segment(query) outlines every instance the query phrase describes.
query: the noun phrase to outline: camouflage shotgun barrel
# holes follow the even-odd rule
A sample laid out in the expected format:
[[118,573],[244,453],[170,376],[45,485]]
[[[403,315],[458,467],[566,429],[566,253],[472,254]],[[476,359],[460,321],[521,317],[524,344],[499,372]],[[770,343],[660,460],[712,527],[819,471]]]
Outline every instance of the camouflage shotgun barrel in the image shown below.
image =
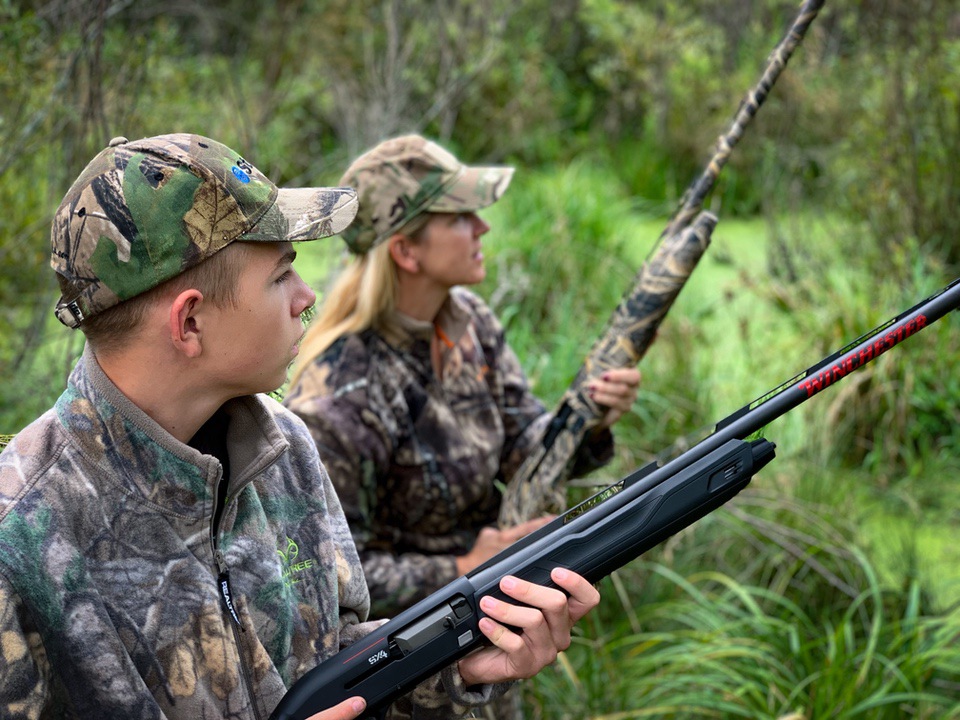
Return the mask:
[[653,342],[658,327],[708,246],[718,218],[702,209],[703,203],[747,125],[754,117],[826,0],[805,0],[785,36],[775,48],[759,81],[745,96],[728,131],[719,137],[715,151],[702,174],[687,188],[680,205],[611,317],[604,332],[588,354],[574,380],[564,394],[537,450],[529,455],[505,488],[498,521],[501,527],[508,527],[550,511],[562,511],[566,506],[565,485],[573,457],[586,434],[597,425],[605,410],[594,402],[585,391],[588,383],[609,369],[636,366]]

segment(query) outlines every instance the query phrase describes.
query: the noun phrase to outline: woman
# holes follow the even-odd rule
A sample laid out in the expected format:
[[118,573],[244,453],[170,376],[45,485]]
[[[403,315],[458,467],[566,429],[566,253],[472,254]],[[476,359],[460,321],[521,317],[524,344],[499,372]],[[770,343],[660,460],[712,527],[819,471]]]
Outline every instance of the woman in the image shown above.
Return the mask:
[[[501,324],[479,297],[462,287],[479,283],[486,277],[480,238],[490,227],[474,212],[495,202],[507,188],[514,170],[506,167],[467,167],[436,144],[414,135],[387,140],[355,160],[340,182],[357,188],[361,207],[356,221],[341,235],[354,256],[329,293],[304,339],[284,403],[308,424],[340,497],[361,556],[375,615],[393,615],[455,579],[549,520],[543,517],[506,530],[495,529],[500,497],[497,483],[506,483],[542,433],[550,414],[531,392],[515,354],[506,343]],[[635,368],[611,372],[593,388],[595,401],[610,408],[597,431],[580,448],[573,473],[583,475],[611,458],[613,442],[609,427],[633,404],[641,376]]]

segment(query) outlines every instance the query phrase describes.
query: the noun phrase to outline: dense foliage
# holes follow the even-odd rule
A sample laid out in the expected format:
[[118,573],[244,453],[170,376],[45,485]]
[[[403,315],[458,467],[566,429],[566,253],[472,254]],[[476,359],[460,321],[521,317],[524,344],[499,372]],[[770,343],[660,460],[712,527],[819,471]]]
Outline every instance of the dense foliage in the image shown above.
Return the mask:
[[[519,167],[512,191],[489,212],[488,279],[481,289],[500,314],[539,394],[549,402],[558,397],[670,215],[798,8],[795,0],[387,0],[177,1],[0,0],[0,391],[0,434],[15,432],[53,403],[81,346],[49,313],[57,292],[46,262],[51,212],[84,163],[112,137],[190,131],[210,135],[239,149],[280,184],[335,183],[350,157],[380,138],[403,131],[423,131],[475,162],[509,162]],[[781,457],[745,495],[604,583],[604,605],[554,671],[524,686],[535,717],[951,718],[960,706],[960,637],[956,478],[960,457],[960,332],[949,317],[901,350],[768,429]],[[617,460],[591,483],[604,483],[696,433],[949,281],[960,263],[960,7],[937,0],[830,0],[721,176],[708,204],[722,218],[712,245],[641,367],[645,380],[635,412],[620,425]],[[333,252],[313,261],[326,268]]]

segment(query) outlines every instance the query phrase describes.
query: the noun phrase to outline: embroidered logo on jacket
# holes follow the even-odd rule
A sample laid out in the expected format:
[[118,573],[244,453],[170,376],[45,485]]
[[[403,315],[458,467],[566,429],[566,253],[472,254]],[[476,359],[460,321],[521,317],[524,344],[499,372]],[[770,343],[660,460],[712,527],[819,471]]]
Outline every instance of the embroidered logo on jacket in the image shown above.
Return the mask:
[[316,567],[317,563],[314,559],[309,559],[299,560],[299,548],[296,542],[287,536],[287,545],[285,549],[276,551],[281,558],[283,567],[283,577],[284,583],[288,586],[295,584],[299,581],[298,575],[312,568]]

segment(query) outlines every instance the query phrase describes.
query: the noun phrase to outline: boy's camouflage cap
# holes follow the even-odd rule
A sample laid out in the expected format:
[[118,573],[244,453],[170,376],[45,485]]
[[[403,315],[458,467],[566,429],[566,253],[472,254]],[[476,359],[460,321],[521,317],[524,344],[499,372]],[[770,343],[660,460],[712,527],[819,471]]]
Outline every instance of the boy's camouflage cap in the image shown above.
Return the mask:
[[59,276],[62,295],[54,312],[67,327],[77,328],[83,320],[173,278],[237,240],[274,242],[310,240],[340,233],[352,220],[357,210],[356,192],[350,188],[279,188],[238,153],[216,141],[194,134],[171,134],[131,141],[117,137],[87,165],[65,196],[53,220],[51,265]]
[[384,141],[355,160],[339,181],[357,190],[361,206],[356,219],[341,235],[351,251],[357,254],[365,253],[392,235],[405,224],[424,212],[469,212],[488,206],[499,199],[510,183],[515,168],[500,166],[470,167],[462,164],[450,153],[435,143],[417,135],[407,135]]

